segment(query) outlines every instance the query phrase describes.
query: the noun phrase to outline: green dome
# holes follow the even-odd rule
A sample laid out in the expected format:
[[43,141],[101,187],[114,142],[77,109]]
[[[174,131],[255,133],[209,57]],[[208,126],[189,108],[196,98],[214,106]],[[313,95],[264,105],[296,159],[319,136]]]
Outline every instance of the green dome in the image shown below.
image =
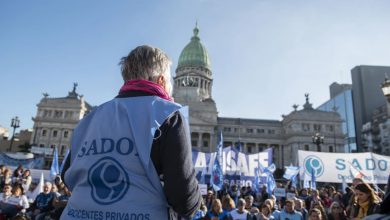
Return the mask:
[[209,58],[208,53],[205,47],[201,44],[200,39],[198,36],[199,30],[196,25],[193,31],[194,35],[191,39],[190,43],[188,43],[181,53],[179,58],[178,67],[178,68],[183,67],[203,67],[208,69],[211,70],[210,66],[211,67]]

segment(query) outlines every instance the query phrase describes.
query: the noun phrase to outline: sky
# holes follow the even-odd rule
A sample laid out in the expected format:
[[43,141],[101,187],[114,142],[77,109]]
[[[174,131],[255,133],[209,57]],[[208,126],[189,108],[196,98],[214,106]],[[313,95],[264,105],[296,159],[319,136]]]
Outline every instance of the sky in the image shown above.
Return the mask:
[[287,115],[293,110],[292,105],[299,104],[301,109],[305,101],[304,93],[309,93],[311,102],[315,108],[329,99],[329,85],[334,82],[351,83],[350,69],[359,65],[373,65],[390,66],[390,1],[384,0],[367,1],[357,0],[332,1],[328,0],[307,1],[301,0],[163,0],[118,0],[114,1],[92,0],[71,0],[63,1],[41,0],[20,0],[16,1],[0,1],[0,126],[10,129],[11,117],[19,116],[21,129],[32,128],[37,106],[46,91],[52,97],[64,97],[72,90],[74,81],[78,83],[77,91],[92,105],[98,105],[114,98],[123,82],[118,64],[121,57],[125,56],[138,45],[149,44],[160,48],[170,55],[173,62],[172,71],[173,77],[181,51],[190,41],[196,21],[200,30],[199,35],[210,56],[213,79],[212,95],[217,105],[219,116],[246,118],[281,120],[281,115]]

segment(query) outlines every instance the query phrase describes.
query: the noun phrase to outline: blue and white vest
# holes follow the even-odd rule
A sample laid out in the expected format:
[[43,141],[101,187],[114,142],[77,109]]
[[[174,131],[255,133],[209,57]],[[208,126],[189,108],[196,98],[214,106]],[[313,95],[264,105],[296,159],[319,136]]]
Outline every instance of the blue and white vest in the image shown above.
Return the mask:
[[141,96],[143,97],[116,98],[100,106],[81,121],[74,131],[71,148],[71,165],[65,175],[65,181],[72,192],[71,196],[65,209],[62,214],[61,219],[65,220],[70,219],[132,219],[143,220],[168,219],[168,205],[158,176],[150,156],[154,135],[156,131],[167,118],[182,107],[181,106],[154,96]]

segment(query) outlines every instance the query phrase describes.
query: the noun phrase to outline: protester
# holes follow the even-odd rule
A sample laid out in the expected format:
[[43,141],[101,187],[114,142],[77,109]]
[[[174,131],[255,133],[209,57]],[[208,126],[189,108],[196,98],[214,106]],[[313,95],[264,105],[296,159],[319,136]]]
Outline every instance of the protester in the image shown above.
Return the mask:
[[234,220],[247,220],[249,213],[245,208],[245,200],[241,198],[242,199],[239,199],[237,204],[237,208],[235,209],[230,212],[231,218]]
[[221,201],[218,199],[214,199],[212,203],[211,209],[209,210],[204,218],[206,220],[212,220],[216,219],[221,220],[230,220],[229,214],[225,211],[223,211]]
[[251,195],[247,195],[246,197],[245,195],[245,200],[246,204],[245,205],[245,209],[250,212],[251,208],[253,207],[254,197]]
[[230,212],[235,209],[235,205],[234,201],[229,195],[228,193],[227,195],[223,196],[222,199],[222,207],[224,211]]
[[260,212],[257,216],[257,220],[273,220],[274,218],[273,214],[272,216],[272,211],[269,205],[265,204],[262,204],[260,207]]
[[[192,162],[191,142],[189,132],[188,123],[180,111],[182,106],[173,102],[171,95],[171,86],[170,61],[167,55],[160,49],[145,45],[138,47],[131,51],[127,57],[123,57],[120,62],[124,84],[116,98],[97,107],[85,117],[81,121],[74,130],[69,159],[64,167],[65,175],[63,179],[73,193],[60,219],[72,219],[77,217],[68,210],[80,210],[86,212],[96,212],[97,216],[110,215],[139,216],[145,219],[166,219],[172,212],[168,212],[167,207],[169,206],[182,217],[189,218],[198,210],[201,202],[201,197]],[[107,193],[113,196],[107,198]]]
[[340,203],[338,202],[333,202],[330,207],[328,215],[328,220],[347,220],[346,215]]
[[55,193],[51,192],[52,184],[51,182],[46,182],[43,187],[43,192],[37,195],[36,199],[35,199],[33,204],[31,206],[31,212],[30,214],[33,220],[43,220],[49,213],[51,211],[54,209],[53,205],[53,201],[56,197]]
[[327,213],[325,208],[320,201],[315,201],[317,202],[313,202],[311,208],[311,209],[315,208],[321,211],[321,217],[325,220],[327,220],[327,216],[326,212]]
[[294,207],[295,205],[293,200],[287,199],[289,200],[286,200],[284,208],[280,213],[279,218],[281,220],[303,220],[302,215],[302,214],[294,210]]
[[301,213],[302,215],[303,220],[307,220],[308,218],[308,212],[306,208],[305,209],[305,204],[303,200],[295,198],[297,199],[294,200],[295,204],[295,210]]
[[264,202],[264,204],[269,205],[269,206],[271,209],[271,217],[272,215],[274,219],[279,219],[280,212],[275,206],[275,201],[272,199],[266,199]]
[[22,212],[25,213],[27,209],[28,209],[30,205],[27,198],[24,194],[24,191],[22,186],[18,184],[16,184],[15,186],[14,184],[12,191],[12,195],[8,200],[6,203],[8,203],[10,206],[10,214],[7,216],[11,217],[15,217],[18,212]]
[[27,170],[24,170],[22,175],[20,179],[21,179],[21,182],[20,182],[22,185],[24,192],[27,192],[31,184],[32,180],[31,173],[29,169],[25,169]]
[[309,215],[308,220],[324,220],[323,216],[322,215],[321,211],[315,208],[314,208],[309,211]]
[[355,219],[362,219],[368,215],[374,214],[379,212],[380,210],[380,205],[376,195],[375,194],[374,190],[366,183],[360,183],[354,187],[355,195],[355,202],[352,207],[351,210],[351,217]]

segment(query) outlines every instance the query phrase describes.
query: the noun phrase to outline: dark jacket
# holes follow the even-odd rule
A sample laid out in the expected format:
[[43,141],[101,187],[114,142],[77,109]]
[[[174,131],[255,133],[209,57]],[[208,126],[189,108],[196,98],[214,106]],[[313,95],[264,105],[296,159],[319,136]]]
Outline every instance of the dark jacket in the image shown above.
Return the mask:
[[[380,208],[380,204],[378,203],[371,203],[369,206],[367,213],[367,216],[370,215],[377,213],[379,213]],[[351,216],[353,217],[357,217],[358,213],[359,213],[360,207],[357,203],[355,203],[352,205],[351,212]]]
[[[155,133],[155,140],[153,141],[151,153],[151,158],[158,174],[163,182],[163,189],[169,204],[177,214],[185,217],[189,217],[195,213],[199,208],[201,203],[202,198],[199,191],[198,182],[195,177],[195,171],[192,162],[192,153],[190,140],[188,140],[189,134],[184,125],[185,121],[181,114],[179,112],[175,112],[172,116],[165,121]],[[141,96],[148,96],[148,93],[136,91],[130,91],[119,95],[116,98],[136,97]],[[63,179],[65,173],[70,164],[70,157],[69,155],[61,175]]]

